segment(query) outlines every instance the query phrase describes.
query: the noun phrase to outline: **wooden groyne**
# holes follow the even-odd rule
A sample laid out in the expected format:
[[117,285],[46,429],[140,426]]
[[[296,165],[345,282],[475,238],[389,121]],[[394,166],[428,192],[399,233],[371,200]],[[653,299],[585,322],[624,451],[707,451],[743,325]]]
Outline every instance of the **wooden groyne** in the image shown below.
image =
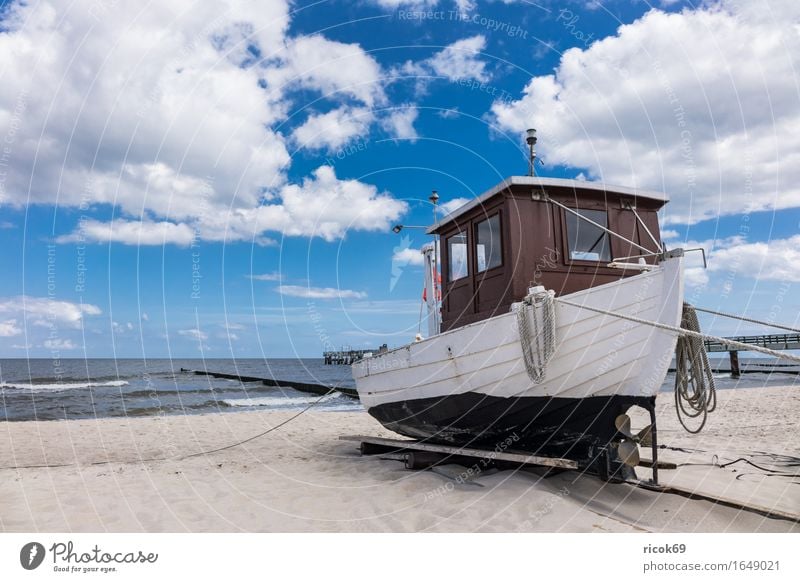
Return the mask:
[[321,384],[307,383],[284,380],[277,380],[269,378],[247,376],[218,372],[213,372],[202,370],[193,370],[181,368],[181,372],[223,379],[237,380],[243,383],[248,382],[259,382],[267,386],[272,386],[282,388],[291,388],[301,392],[320,395],[324,395],[333,390],[349,397],[358,399],[358,393],[354,388],[342,387]]

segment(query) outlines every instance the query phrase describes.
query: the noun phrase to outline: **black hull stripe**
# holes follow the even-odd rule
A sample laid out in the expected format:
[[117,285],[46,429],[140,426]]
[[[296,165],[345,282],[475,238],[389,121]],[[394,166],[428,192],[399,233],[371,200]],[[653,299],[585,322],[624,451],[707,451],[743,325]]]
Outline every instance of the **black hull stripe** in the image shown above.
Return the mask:
[[614,419],[635,404],[649,409],[655,397],[617,395],[582,398],[519,397],[504,398],[470,392],[457,395],[387,403],[371,408],[367,411],[387,428],[402,435],[441,444],[493,449],[511,441],[511,448],[542,455],[559,456],[581,460],[593,457],[599,449],[618,437]]

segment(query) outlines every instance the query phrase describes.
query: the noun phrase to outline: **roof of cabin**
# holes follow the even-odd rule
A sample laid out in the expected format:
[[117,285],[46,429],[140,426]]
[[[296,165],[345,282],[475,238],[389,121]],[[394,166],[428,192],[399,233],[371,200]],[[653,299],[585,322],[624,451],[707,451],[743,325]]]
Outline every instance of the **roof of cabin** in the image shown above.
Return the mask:
[[601,182],[585,181],[570,179],[553,178],[530,176],[511,176],[465,204],[443,218],[427,229],[427,233],[432,233],[437,229],[477,206],[482,204],[500,192],[514,186],[560,187],[587,190],[594,190],[614,194],[621,194],[641,198],[649,199],[664,203],[669,202],[669,196],[664,193],[648,191],[630,187],[609,185]]

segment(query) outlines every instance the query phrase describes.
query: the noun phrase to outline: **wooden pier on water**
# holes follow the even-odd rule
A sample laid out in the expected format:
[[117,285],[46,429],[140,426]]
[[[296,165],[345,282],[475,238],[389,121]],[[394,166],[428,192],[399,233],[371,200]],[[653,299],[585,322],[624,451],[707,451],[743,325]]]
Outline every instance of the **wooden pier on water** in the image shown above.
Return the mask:
[[368,354],[376,354],[388,351],[388,345],[384,344],[376,349],[363,349],[359,350],[346,347],[339,350],[327,351],[323,352],[323,356],[324,364],[329,365],[350,365],[359,360],[364,358]]
[[237,380],[243,383],[252,382],[259,382],[267,386],[272,386],[282,388],[291,388],[298,391],[319,395],[321,396],[329,393],[333,390],[351,398],[358,398],[358,393],[354,388],[342,387],[320,384],[307,383],[258,377],[245,376],[219,372],[211,372],[203,370],[193,370],[182,368],[179,370],[184,373],[191,373],[197,375],[207,376],[215,378]]
[[[800,350],[800,334],[771,334],[769,335],[758,335],[727,337],[725,339],[754,345],[780,351],[791,350]],[[743,372],[740,368],[738,353],[739,350],[735,349],[718,342],[707,340],[704,343],[706,351],[710,353],[717,352],[729,352],[731,377],[738,379]],[[755,370],[747,370],[743,373],[751,372],[756,372]]]

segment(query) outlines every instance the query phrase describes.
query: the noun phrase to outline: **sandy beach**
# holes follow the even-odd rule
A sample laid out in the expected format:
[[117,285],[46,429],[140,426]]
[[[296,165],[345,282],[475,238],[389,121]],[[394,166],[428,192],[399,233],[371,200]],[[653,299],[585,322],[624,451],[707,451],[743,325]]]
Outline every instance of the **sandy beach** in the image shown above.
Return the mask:
[[[293,416],[297,412],[254,412],[102,420],[5,422],[0,427],[0,530],[8,532],[339,532],[800,532],[800,524],[698,499],[650,491],[625,484],[607,484],[594,477],[567,472],[545,477],[541,470],[486,472],[467,482],[457,482],[463,467],[452,465],[422,472],[405,471],[401,462],[359,455],[353,443],[337,440],[342,435],[394,436],[365,413],[308,412],[272,433],[238,446],[205,455],[185,457],[245,440]],[[689,435],[678,424],[670,395],[661,395],[658,415],[660,443],[672,448],[662,450],[661,460],[692,464],[661,472],[662,481],[789,513],[800,514],[800,478],[784,476],[798,471],[800,387],[719,390],[719,405],[701,435]],[[741,461],[723,468],[714,465],[745,458],[759,467]],[[640,478],[650,474],[639,467]]]

